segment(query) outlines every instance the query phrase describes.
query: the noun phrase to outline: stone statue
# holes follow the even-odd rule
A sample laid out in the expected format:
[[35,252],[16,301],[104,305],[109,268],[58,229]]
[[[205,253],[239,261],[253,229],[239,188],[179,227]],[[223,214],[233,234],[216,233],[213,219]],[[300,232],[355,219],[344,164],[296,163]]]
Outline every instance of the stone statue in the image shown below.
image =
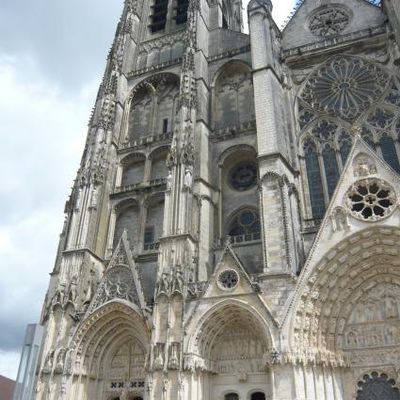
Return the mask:
[[186,168],[185,170],[184,185],[185,188],[190,189],[192,187],[193,181],[192,172],[190,168]]
[[166,180],[166,186],[168,191],[170,191],[172,187],[172,171],[170,170],[169,169],[168,174]]

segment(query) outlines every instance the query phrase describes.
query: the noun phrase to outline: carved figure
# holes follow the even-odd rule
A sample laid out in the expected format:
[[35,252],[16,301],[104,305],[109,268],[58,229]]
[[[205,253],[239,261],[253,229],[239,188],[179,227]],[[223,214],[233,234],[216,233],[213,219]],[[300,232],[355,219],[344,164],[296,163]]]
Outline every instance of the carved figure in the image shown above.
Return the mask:
[[175,272],[172,283],[172,292],[178,291],[177,292],[183,293],[184,281],[183,274],[181,270],[179,269],[178,268]]
[[375,174],[377,173],[377,169],[375,163],[365,154],[361,154],[356,158],[354,166],[354,175],[357,177],[364,177]]
[[172,187],[172,171],[170,170],[169,169],[168,174],[166,180],[166,186],[168,191],[170,191]]
[[158,282],[157,289],[157,293],[168,293],[169,291],[169,283],[168,274],[163,272]]
[[336,207],[332,212],[331,216],[332,228],[333,232],[335,232],[349,229],[350,226],[348,218],[348,212],[345,208],[341,207]]
[[192,172],[190,168],[186,168],[185,170],[184,187],[188,189],[190,189],[191,188],[193,183]]
[[164,343],[157,343],[154,349],[154,365],[155,369],[162,369],[164,366],[164,347],[165,347]]

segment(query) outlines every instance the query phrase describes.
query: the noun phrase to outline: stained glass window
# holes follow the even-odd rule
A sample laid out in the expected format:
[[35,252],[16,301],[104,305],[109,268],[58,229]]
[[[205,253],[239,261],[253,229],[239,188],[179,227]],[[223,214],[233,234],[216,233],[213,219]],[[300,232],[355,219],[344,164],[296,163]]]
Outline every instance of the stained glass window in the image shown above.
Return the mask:
[[244,191],[249,189],[255,186],[257,178],[257,167],[255,163],[249,162],[245,162],[237,165],[233,167],[229,174],[229,181],[231,186],[236,190],[240,191]]
[[[234,238],[234,242],[243,241],[260,240],[260,235],[261,229],[260,220],[258,212],[251,210],[242,210],[235,216],[230,226],[228,235]],[[238,237],[242,237],[239,240]]]
[[330,198],[333,194],[339,179],[339,170],[336,157],[336,153],[334,149],[328,145],[327,145],[322,152],[323,162],[324,162],[325,174],[328,190],[329,196]]
[[313,217],[316,219],[321,219],[325,212],[325,205],[321,174],[318,157],[315,144],[311,141],[307,141],[304,147],[306,164],[306,165],[310,198]]
[[[383,159],[396,171],[400,174],[400,118],[400,81],[397,77],[391,76],[381,65],[356,57],[341,56],[331,58],[318,69],[311,73],[298,99],[299,127],[311,142],[304,145],[304,152],[311,207],[314,219],[323,217],[327,199],[332,196],[343,168],[347,160],[359,129],[354,129],[361,126],[361,137],[374,151],[378,151]],[[328,15],[323,12],[318,16],[324,18]]]
[[340,153],[342,161],[343,166],[344,166],[346,162],[352,146],[352,141],[351,136],[347,133],[343,132],[340,137],[339,141]]
[[376,101],[381,97],[390,83],[388,74],[379,66],[355,57],[340,56],[329,60],[319,69],[313,73],[307,82],[302,92],[301,97],[313,110],[321,113],[340,118],[346,121],[354,121]]
[[380,141],[380,145],[383,157],[388,164],[397,172],[400,173],[400,165],[394,141],[391,137],[385,134],[381,137]]

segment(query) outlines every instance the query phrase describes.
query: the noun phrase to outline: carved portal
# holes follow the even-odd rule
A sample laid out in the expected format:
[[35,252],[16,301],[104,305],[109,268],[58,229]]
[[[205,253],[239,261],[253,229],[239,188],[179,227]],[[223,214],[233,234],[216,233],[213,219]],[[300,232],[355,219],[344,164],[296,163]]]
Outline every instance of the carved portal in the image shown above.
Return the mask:
[[343,337],[343,348],[349,357],[352,364],[356,366],[398,364],[400,357],[400,286],[393,284],[384,284],[382,283],[367,292],[358,302],[347,321]]
[[146,356],[144,348],[135,339],[118,348],[118,350],[110,357],[109,368],[106,369],[107,373],[106,394],[107,398],[111,396],[119,397],[121,399],[125,398],[130,399],[140,395],[144,392],[144,379],[145,373],[144,369]]
[[213,358],[215,362],[216,371],[221,374],[233,374],[237,375],[239,380],[243,381],[247,380],[247,374],[260,372],[264,372],[263,359],[263,355],[267,350],[262,340],[243,326],[237,326],[234,321],[216,341],[213,347]]

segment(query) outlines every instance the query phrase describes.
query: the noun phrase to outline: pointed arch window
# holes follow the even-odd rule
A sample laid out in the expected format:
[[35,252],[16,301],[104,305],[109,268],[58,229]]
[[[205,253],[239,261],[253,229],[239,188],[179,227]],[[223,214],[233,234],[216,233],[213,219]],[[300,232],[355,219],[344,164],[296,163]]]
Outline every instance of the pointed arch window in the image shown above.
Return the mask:
[[339,142],[340,154],[342,162],[343,167],[344,166],[351,150],[352,144],[352,140],[349,134],[345,132],[343,132],[340,137]]
[[[321,207],[317,207],[316,193],[324,192],[325,208],[334,191],[343,168],[349,156],[356,132],[360,130],[361,138],[388,163],[395,171],[400,172],[400,78],[392,75],[378,64],[358,57],[338,56],[331,58],[322,66],[310,75],[298,98],[298,116],[299,126],[304,136],[312,138],[316,146],[305,151],[305,166],[309,183],[309,196],[314,220],[321,212]],[[321,175],[322,189],[318,189],[314,181],[319,176],[318,171]],[[320,172],[318,170],[317,159],[319,163]]]
[[325,210],[325,204],[324,197],[319,160],[315,143],[311,140],[309,140],[305,143],[304,148],[305,160],[307,173],[308,183],[310,198],[312,213],[314,219],[320,219],[323,217]]
[[388,134],[383,134],[380,140],[380,145],[382,153],[382,155],[385,160],[396,172],[400,173],[400,165],[398,156],[393,138],[387,135]]
[[261,236],[261,229],[259,213],[256,210],[246,209],[242,210],[235,215],[229,227],[228,234],[232,238],[235,243],[247,242],[248,241],[259,240]]
[[322,151],[322,156],[324,164],[325,174],[327,185],[329,197],[331,198],[335,190],[337,183],[339,179],[339,169],[337,161],[336,154],[335,150],[328,143]]

